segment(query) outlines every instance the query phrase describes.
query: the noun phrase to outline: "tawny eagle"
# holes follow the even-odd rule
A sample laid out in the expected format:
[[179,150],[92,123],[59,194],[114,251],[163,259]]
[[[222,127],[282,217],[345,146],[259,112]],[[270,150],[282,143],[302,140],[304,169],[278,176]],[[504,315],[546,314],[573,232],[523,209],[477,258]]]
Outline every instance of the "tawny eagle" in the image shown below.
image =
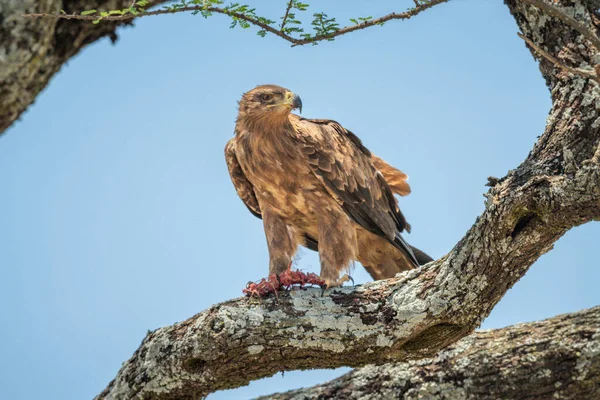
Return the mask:
[[244,94],[240,101],[234,136],[225,146],[225,155],[230,175],[237,192],[251,213],[263,220],[270,259],[269,274],[280,274],[288,268],[299,244],[319,252],[321,267],[320,276],[328,287],[341,285],[348,277],[346,273],[354,260],[358,260],[376,280],[392,277],[397,273],[432,260],[429,256],[417,249],[408,245],[401,235],[402,231],[410,231],[410,227],[401,211],[393,194],[406,195],[410,193],[406,174],[372,154],[355,134],[331,120],[301,118],[290,111],[303,107],[300,97],[287,89],[274,85],[262,85]]

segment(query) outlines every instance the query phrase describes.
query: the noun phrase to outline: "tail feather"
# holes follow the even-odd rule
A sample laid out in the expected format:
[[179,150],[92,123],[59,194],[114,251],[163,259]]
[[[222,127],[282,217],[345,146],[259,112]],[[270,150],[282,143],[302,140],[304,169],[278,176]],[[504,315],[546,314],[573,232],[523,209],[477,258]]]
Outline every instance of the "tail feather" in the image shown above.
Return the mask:
[[432,261],[434,261],[434,259],[427,254],[421,250],[413,246],[410,246],[420,266],[428,263]]
[[396,233],[394,242],[392,243],[399,249],[405,253],[405,254],[414,265],[416,268],[420,265],[418,260],[413,251],[411,247],[402,237],[399,233]]

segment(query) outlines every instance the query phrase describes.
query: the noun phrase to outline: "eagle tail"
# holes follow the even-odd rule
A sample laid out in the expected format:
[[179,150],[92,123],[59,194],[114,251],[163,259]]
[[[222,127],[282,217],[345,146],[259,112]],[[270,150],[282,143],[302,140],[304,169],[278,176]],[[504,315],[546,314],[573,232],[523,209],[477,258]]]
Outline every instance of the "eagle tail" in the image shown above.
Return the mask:
[[413,251],[411,246],[402,238],[401,234],[397,232],[393,243],[396,247],[404,253],[414,265],[416,268],[420,265],[419,261],[415,255]]
[[432,261],[434,261],[434,259],[427,254],[421,250],[411,245],[412,246],[410,246],[420,266],[428,263]]

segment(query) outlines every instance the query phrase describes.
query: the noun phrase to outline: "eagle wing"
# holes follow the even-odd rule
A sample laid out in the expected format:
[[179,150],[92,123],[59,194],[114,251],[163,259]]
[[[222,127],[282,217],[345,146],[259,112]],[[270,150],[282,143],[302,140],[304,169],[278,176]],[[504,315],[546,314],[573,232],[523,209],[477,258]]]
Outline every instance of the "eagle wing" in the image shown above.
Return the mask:
[[[239,196],[252,214],[258,218],[262,218],[259,204],[256,197],[252,183],[246,177],[238,161],[235,151],[235,137],[227,142],[225,149],[225,157],[230,176],[236,190]],[[380,171],[383,175],[393,193],[403,196],[410,194],[411,190],[407,181],[408,175],[390,165],[382,159],[374,155],[371,155],[372,162],[376,169]],[[327,120],[310,120],[319,123],[334,123],[333,121]],[[410,230],[409,225],[407,225],[406,229]],[[336,123],[341,129],[345,129]]]
[[242,169],[237,158],[235,150],[236,138],[233,138],[228,141],[225,147],[225,157],[230,176],[237,193],[251,213],[258,218],[262,218],[260,207],[252,184],[247,178]]
[[381,172],[374,166],[371,154],[358,137],[335,121],[327,120],[312,120],[300,118],[290,120],[294,126],[294,134],[300,148],[313,172],[323,183],[330,195],[337,200],[349,217],[364,228],[387,239],[406,254],[410,260],[419,265],[410,247],[399,234],[408,227],[406,220],[400,211],[389,185]]
[[392,192],[401,196],[405,196],[411,193],[411,188],[407,181],[408,179],[408,175],[401,171],[395,168],[386,162],[382,159],[372,154],[371,160],[376,169],[382,173]]

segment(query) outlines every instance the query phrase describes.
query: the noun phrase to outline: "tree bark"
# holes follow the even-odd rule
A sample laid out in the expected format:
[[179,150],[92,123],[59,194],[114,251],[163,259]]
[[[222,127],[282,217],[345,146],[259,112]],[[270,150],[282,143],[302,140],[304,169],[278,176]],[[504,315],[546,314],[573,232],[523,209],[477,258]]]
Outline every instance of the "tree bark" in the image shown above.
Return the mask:
[[[21,14],[38,12],[49,13],[58,13],[63,9],[67,14],[90,9],[102,11],[125,8],[131,5],[131,0],[1,0],[0,4],[0,135],[34,102],[37,96],[65,63],[87,45],[107,36],[114,42],[117,40],[116,29],[119,25],[131,24],[131,21],[105,22],[95,25],[87,21],[58,20],[51,18],[41,18],[35,19],[23,18]],[[166,2],[166,0],[150,1],[154,5]]]
[[310,388],[301,389],[267,396],[259,399],[288,400],[329,399],[390,399],[394,398],[411,399],[478,399],[600,399],[600,306],[592,309],[556,317],[540,322],[522,324],[502,329],[477,332],[451,346],[429,359],[376,366],[372,365],[353,371],[332,381]]

